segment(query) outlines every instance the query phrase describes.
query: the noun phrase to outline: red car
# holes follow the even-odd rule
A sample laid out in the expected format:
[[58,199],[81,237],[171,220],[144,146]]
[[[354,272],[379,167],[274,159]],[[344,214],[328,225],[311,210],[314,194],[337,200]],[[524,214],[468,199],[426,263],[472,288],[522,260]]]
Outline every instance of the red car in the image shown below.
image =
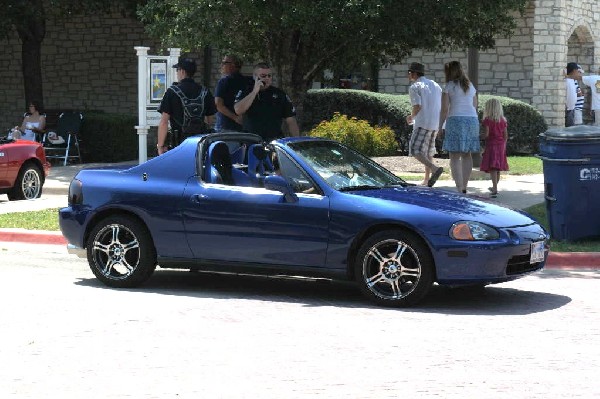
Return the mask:
[[50,165],[46,158],[44,150],[41,144],[36,142],[25,140],[16,140],[4,138],[0,138],[0,194],[7,194],[9,200],[29,200],[37,198],[41,196],[44,182],[49,173]]

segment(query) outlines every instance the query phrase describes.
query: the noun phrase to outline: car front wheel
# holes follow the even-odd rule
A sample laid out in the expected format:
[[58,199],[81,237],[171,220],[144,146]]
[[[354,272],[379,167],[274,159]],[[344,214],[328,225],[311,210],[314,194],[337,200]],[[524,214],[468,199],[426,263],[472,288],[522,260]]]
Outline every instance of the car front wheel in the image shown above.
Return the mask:
[[129,216],[111,216],[98,223],[92,231],[87,243],[87,257],[91,270],[98,279],[108,286],[121,288],[138,286],[147,280],[156,269],[156,252],[149,232],[141,222]]
[[360,247],[355,264],[355,276],[361,290],[365,296],[380,305],[400,307],[413,305],[420,301],[428,292],[433,282],[434,270],[433,260],[429,251],[423,240],[413,233],[401,230],[388,230],[377,233],[366,240]]
[[43,180],[41,171],[37,166],[31,163],[29,163],[24,165],[20,170],[12,190],[8,194],[9,200],[31,200],[41,197],[42,189]]

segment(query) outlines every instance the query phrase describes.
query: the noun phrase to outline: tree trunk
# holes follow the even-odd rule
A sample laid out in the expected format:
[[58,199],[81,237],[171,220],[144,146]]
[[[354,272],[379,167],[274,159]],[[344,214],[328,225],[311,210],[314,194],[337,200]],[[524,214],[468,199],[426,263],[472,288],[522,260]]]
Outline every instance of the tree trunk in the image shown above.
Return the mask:
[[43,107],[43,88],[41,62],[41,47],[45,34],[45,18],[43,10],[43,5],[41,0],[30,0],[31,6],[36,11],[23,20],[23,22],[15,26],[22,44],[22,72],[24,81],[25,99],[25,110],[29,102],[34,101],[39,101],[41,110]]
[[271,48],[271,56],[274,62],[277,74],[280,78],[280,86],[292,100],[296,110],[297,119],[301,132],[304,124],[303,117],[303,104],[307,91],[312,84],[313,77],[309,72],[312,65],[308,64],[304,61],[307,48],[305,41],[298,30],[286,33],[287,40],[279,40],[283,45],[276,46],[279,43],[272,43]]

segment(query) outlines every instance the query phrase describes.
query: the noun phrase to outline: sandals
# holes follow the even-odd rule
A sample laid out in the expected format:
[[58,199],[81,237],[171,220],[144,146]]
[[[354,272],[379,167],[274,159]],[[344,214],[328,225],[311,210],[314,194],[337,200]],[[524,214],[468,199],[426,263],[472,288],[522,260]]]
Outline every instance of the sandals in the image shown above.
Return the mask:
[[433,187],[436,182],[442,174],[444,170],[443,167],[439,167],[432,175],[427,184],[428,187]]
[[497,198],[497,196],[498,192],[493,189],[492,187],[488,187],[488,191],[490,192],[490,197],[493,198]]

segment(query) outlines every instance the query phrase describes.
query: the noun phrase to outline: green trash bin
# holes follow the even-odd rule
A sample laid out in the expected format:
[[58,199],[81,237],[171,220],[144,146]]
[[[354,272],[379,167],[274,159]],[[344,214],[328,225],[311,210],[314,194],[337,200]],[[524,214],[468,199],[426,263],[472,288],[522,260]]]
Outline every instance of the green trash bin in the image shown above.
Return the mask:
[[600,127],[587,125],[581,125],[565,128],[551,129],[540,135],[540,152],[538,156],[543,162],[545,201],[551,237],[555,239],[571,241],[589,237],[600,236]]

